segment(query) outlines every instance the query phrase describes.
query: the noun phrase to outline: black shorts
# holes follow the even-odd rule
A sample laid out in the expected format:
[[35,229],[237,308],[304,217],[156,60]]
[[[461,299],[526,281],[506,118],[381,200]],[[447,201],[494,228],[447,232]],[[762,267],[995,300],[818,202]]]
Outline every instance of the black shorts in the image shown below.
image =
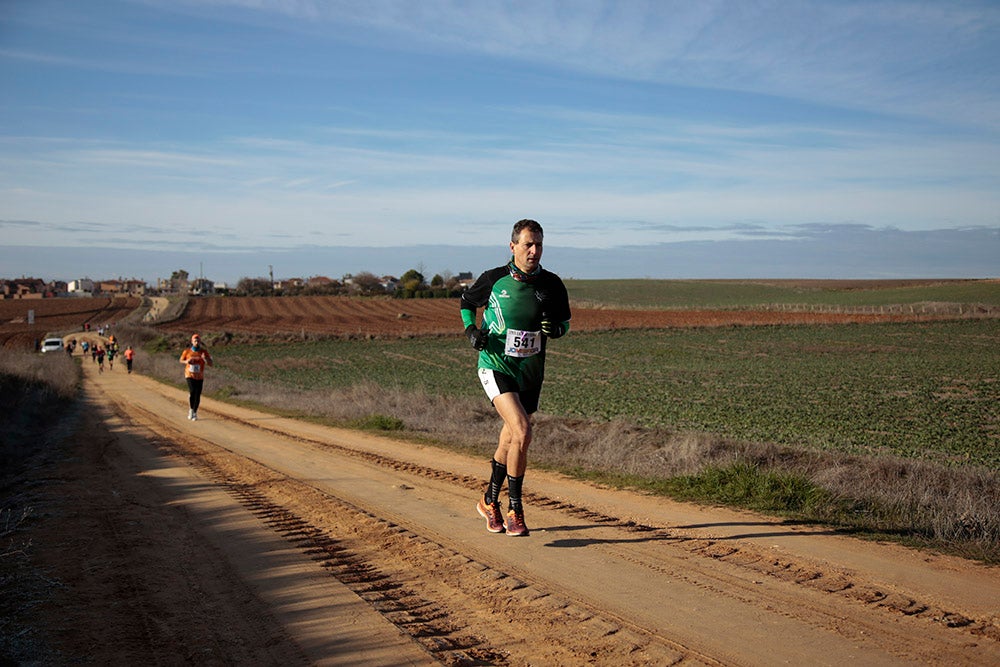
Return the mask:
[[514,377],[491,369],[481,368],[478,371],[480,381],[491,403],[500,394],[513,392],[518,394],[523,408],[528,415],[532,414],[538,410],[541,389],[541,385],[526,387],[520,386]]

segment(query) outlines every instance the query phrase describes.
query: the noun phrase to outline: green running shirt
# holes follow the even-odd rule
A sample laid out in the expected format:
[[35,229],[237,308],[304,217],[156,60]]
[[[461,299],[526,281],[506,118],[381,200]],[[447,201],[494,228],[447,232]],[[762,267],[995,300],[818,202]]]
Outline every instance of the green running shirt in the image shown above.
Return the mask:
[[462,319],[465,326],[476,323],[478,308],[484,308],[482,329],[489,332],[487,345],[479,354],[478,367],[490,369],[513,377],[522,388],[540,386],[544,375],[546,337],[541,334],[541,320],[546,319],[562,324],[567,331],[571,316],[567,289],[556,274],[540,268],[526,280],[516,280],[508,266],[501,266],[485,271],[462,295],[460,301]]

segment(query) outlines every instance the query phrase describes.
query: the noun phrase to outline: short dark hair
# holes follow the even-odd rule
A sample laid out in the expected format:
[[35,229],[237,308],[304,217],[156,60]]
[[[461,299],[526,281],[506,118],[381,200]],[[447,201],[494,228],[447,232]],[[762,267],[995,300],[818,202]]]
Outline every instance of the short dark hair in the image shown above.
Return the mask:
[[544,236],[543,230],[541,226],[537,221],[529,219],[523,219],[514,224],[511,239],[511,243],[517,243],[519,239],[521,232],[526,229],[541,236]]

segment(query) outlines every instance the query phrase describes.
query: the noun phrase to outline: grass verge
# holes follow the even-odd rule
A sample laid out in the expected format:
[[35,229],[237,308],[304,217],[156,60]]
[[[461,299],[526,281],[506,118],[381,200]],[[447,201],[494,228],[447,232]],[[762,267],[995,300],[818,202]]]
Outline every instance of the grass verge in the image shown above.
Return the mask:
[[[987,468],[905,459],[888,454],[866,455],[814,450],[773,443],[741,441],[716,434],[646,427],[623,419],[600,421],[541,414],[536,415],[530,465],[621,488],[630,488],[683,501],[739,507],[795,521],[819,523],[853,536],[886,540],[996,564],[1000,562],[1000,476]],[[246,379],[217,365],[205,388],[209,395],[245,406],[339,427],[378,431],[474,455],[490,455],[501,423],[487,401],[438,396],[406,388],[364,383],[340,389],[304,389]],[[151,355],[140,370],[179,387],[175,355]]]

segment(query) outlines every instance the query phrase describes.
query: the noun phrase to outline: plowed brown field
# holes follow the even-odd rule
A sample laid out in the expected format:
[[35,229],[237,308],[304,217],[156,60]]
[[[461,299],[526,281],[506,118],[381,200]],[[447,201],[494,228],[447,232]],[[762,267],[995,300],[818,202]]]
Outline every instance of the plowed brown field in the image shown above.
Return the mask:
[[[259,297],[196,298],[191,300],[181,318],[157,326],[164,331],[268,335],[393,336],[454,334],[461,324],[456,299],[410,300],[380,299],[322,296],[275,298]],[[761,310],[651,310],[574,307],[572,325],[575,332],[617,329],[750,325],[864,323],[928,319],[934,316],[893,314],[767,311]],[[36,339],[81,330],[86,322],[93,328],[119,321],[139,306],[142,301],[136,297],[120,298],[77,298],[0,300],[0,349],[30,349]],[[34,310],[34,324],[28,324],[28,310]]]
[[[74,331],[82,331],[84,324],[90,323],[92,329],[121,320],[141,304],[141,299],[137,297],[117,297],[113,298],[65,298],[0,300],[0,349],[32,349],[35,340],[44,338],[47,334],[58,335]],[[34,310],[34,324],[28,324],[28,312]]]
[[[456,299],[403,300],[383,299],[359,299],[347,297],[313,296],[309,297],[237,297],[192,299],[181,318],[159,326],[168,331],[223,332],[261,334],[301,334],[401,336],[454,333],[462,326]],[[892,314],[764,311],[760,310],[651,310],[584,308],[573,308],[572,328],[576,331],[640,328],[827,323],[863,323],[927,319],[927,316]]]

